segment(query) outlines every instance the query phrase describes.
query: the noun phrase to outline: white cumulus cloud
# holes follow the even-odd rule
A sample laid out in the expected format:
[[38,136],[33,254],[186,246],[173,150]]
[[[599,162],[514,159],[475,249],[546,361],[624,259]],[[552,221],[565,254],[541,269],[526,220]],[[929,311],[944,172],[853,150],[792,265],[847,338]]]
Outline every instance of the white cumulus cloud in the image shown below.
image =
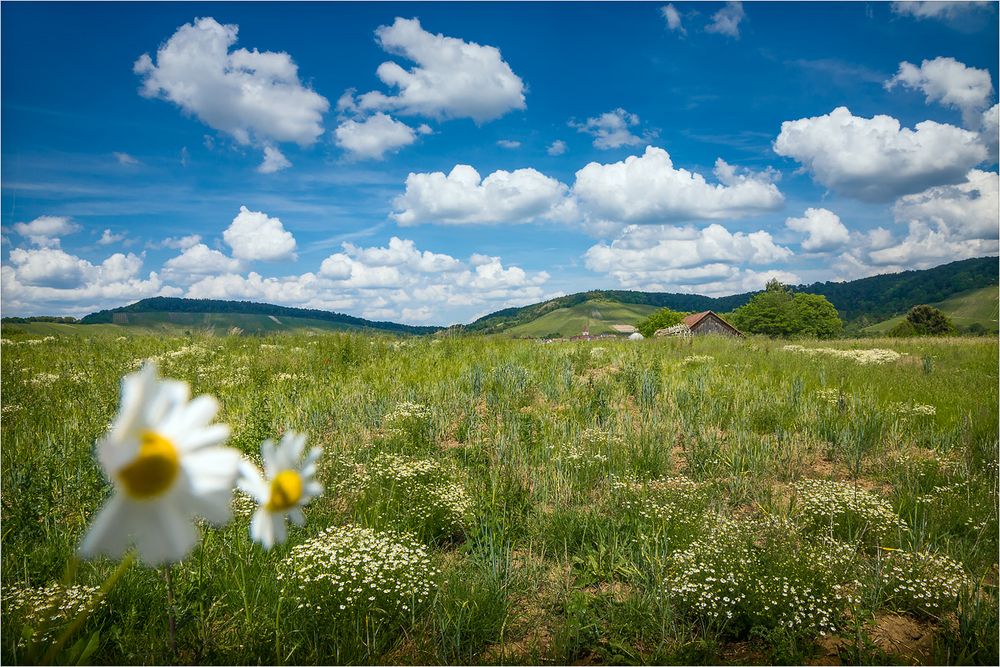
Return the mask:
[[241,262],[207,246],[201,242],[185,249],[180,255],[170,258],[164,263],[162,275],[165,279],[183,283],[192,282],[193,278],[199,276],[235,273],[241,270]]
[[249,211],[246,206],[241,206],[239,214],[235,217],[230,225],[223,233],[224,240],[231,247],[233,256],[237,259],[251,261],[258,260],[273,261],[289,259],[295,259],[296,242],[292,234],[285,230],[280,219],[270,217],[262,212]]
[[819,183],[844,194],[864,201],[883,202],[937,185],[960,182],[969,169],[985,159],[988,153],[976,133],[950,125],[927,121],[917,123],[914,129],[902,128],[897,119],[884,115],[868,118],[853,116],[847,107],[839,107],[826,115],[783,122],[781,131],[774,143],[775,153],[801,162]]
[[483,178],[472,166],[456,165],[447,175],[442,172],[410,173],[407,178],[405,192],[394,200],[395,212],[391,215],[401,226],[431,222],[443,224],[491,224],[527,222],[553,215],[566,196],[567,186],[533,169],[518,169],[511,172],[499,170]]
[[1000,235],[1000,197],[998,193],[998,173],[975,169],[968,172],[966,182],[954,185],[934,187],[922,192],[900,198],[893,207],[893,213],[897,222],[903,223],[920,222],[947,233],[950,238],[962,240],[973,239],[996,240]]
[[807,208],[803,217],[786,219],[785,224],[788,228],[807,235],[807,237],[801,244],[802,249],[811,252],[824,252],[833,250],[847,244],[850,239],[850,233],[841,221],[838,215],[826,208]]
[[300,82],[297,66],[288,53],[230,48],[237,42],[238,25],[221,24],[209,16],[180,27],[157,51],[154,58],[145,53],[136,60],[132,69],[142,78],[141,94],[146,97],[167,99],[214,129],[229,135],[242,145],[293,142],[303,146],[312,145],[323,132],[323,116],[329,107],[328,100]]
[[[636,114],[630,113],[621,107],[588,119],[581,123],[570,121],[569,125],[575,128],[580,132],[594,136],[593,146],[600,149],[611,149],[626,146],[641,144],[645,139],[631,133],[629,128],[637,126],[641,120]],[[653,136],[647,133],[646,138]]]
[[264,147],[264,155],[262,163],[258,166],[257,171],[263,174],[271,174],[289,168],[292,164],[279,149],[269,145]]
[[932,60],[923,60],[919,67],[906,61],[901,62],[897,74],[884,84],[888,90],[900,85],[923,92],[927,103],[937,103],[960,110],[966,127],[976,128],[982,123],[982,112],[988,107],[993,95],[993,87],[990,74],[988,70],[969,67],[951,57],[939,57]]
[[392,60],[382,63],[375,72],[382,82],[398,92],[388,95],[376,90],[342,102],[342,109],[349,109],[394,111],[403,115],[417,115],[439,119],[470,118],[480,124],[495,119],[510,111],[525,108],[524,83],[512,70],[497,48],[425,31],[417,19],[405,19],[397,17],[392,25],[378,27],[375,38],[384,50],[413,62],[415,66],[407,69]]
[[356,158],[382,160],[387,152],[394,152],[416,141],[417,135],[412,128],[382,112],[378,112],[367,118],[359,121],[350,119],[344,121],[334,130],[336,144]]
[[564,141],[560,140],[555,140],[550,145],[547,150],[548,155],[553,156],[558,156],[564,154],[567,150],[567,145]]
[[667,150],[648,145],[642,156],[630,156],[623,161],[607,164],[592,162],[577,172],[573,193],[584,213],[592,219],[624,223],[656,223],[737,218],[778,209],[783,206],[784,198],[773,182],[771,174],[740,171],[719,158],[713,171],[719,183],[710,183],[699,173],[675,167]]
[[20,235],[27,238],[33,244],[44,247],[60,247],[60,237],[79,231],[80,226],[72,222],[70,217],[62,216],[51,216],[45,215],[36,218],[28,223],[20,222],[14,224],[12,229]]

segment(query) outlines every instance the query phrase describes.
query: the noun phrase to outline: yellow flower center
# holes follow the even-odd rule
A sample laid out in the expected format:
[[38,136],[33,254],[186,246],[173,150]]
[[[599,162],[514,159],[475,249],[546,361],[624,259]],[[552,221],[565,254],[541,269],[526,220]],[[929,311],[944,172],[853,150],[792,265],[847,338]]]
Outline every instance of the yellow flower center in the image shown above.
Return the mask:
[[137,457],[130,463],[118,471],[117,476],[128,495],[134,499],[143,500],[154,498],[169,489],[179,473],[180,468],[178,452],[174,445],[167,439],[152,431],[143,431],[139,438],[140,445]]
[[269,499],[266,508],[271,511],[282,511],[290,509],[297,505],[302,496],[303,484],[301,476],[295,470],[284,470],[275,476],[271,482]]

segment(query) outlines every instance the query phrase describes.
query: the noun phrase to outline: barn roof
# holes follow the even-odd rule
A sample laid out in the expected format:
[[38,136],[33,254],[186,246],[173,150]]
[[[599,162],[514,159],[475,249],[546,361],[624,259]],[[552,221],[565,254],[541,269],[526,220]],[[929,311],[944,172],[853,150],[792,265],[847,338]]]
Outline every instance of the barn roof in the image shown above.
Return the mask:
[[683,318],[682,323],[693,329],[706,318],[711,316],[717,319],[734,332],[740,336],[744,335],[719,315],[710,310],[689,315]]

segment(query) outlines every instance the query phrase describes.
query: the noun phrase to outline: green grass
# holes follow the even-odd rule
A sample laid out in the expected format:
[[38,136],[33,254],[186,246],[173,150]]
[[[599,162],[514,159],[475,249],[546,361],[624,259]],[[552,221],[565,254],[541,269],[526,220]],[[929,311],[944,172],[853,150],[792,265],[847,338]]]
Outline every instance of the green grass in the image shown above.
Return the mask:
[[591,335],[615,332],[612,326],[617,324],[634,325],[659,309],[653,306],[638,304],[627,304],[606,300],[590,300],[570,307],[557,309],[527,323],[510,328],[504,333],[517,337],[545,337],[557,334],[563,337],[578,335],[588,326]]
[[[542,344],[505,337],[401,338],[354,333],[286,334],[263,337],[204,335],[57,336],[48,340],[5,330],[0,359],[2,373],[0,574],[3,582],[2,664],[36,663],[70,614],[20,600],[66,580],[75,547],[110,490],[92,451],[117,409],[120,378],[147,358],[157,357],[162,373],[219,398],[232,446],[251,456],[263,440],[294,428],[325,449],[317,472],[327,492],[306,509],[307,525],[290,529],[288,543],[266,553],[250,542],[245,512],[221,529],[200,528],[201,540],[186,560],[173,566],[178,652],[168,647],[166,588],[161,570],[131,566],[57,661],[105,664],[572,664],[775,664],[824,660],[831,644],[842,661],[910,663],[906,647],[885,643],[878,628],[903,621],[921,637],[919,663],[997,664],[998,348],[996,340],[963,338],[801,342],[808,347],[891,348],[903,356],[883,365],[865,366],[845,358],[785,350],[782,340],[713,338]],[[368,535],[358,528],[406,533],[431,559],[432,593],[400,611],[378,592],[355,604],[322,583],[298,581],[291,549],[334,534]],[[119,563],[86,561],[67,577],[77,585],[98,586]],[[58,605],[81,594],[55,592]]]
[[[937,303],[929,304],[943,311],[957,327],[963,328],[973,324],[979,324],[987,331],[997,331],[1000,314],[1000,293],[995,285],[960,293],[945,300]],[[878,334],[883,334],[889,331],[905,319],[905,315],[900,315],[870,326],[864,329],[865,333]]]

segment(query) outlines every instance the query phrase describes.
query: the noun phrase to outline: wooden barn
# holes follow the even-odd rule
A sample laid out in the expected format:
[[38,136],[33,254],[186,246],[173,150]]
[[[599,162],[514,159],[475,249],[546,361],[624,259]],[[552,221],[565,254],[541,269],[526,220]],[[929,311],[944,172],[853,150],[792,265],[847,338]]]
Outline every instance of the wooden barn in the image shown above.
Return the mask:
[[712,334],[742,337],[744,335],[718,315],[711,311],[704,311],[704,312],[688,315],[681,321],[689,327],[693,335],[699,335]]
[[709,334],[739,337],[744,335],[713,311],[705,311],[686,316],[680,324],[656,331],[654,335],[658,337],[665,336],[705,335]]

